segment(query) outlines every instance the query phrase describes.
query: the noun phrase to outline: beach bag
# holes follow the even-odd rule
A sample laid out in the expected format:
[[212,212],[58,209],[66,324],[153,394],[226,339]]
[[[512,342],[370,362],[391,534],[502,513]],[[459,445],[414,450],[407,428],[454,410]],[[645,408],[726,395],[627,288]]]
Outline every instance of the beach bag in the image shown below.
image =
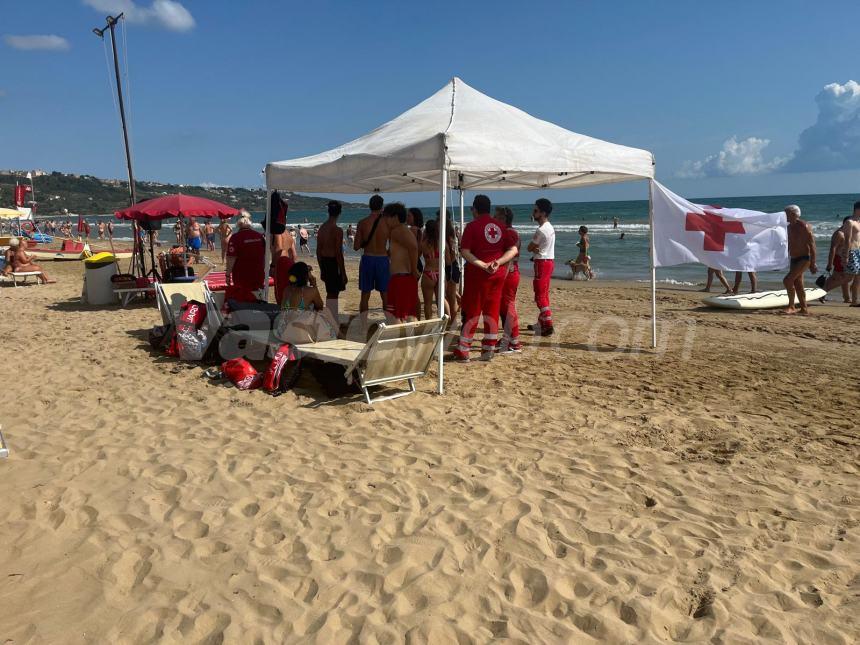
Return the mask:
[[337,338],[337,325],[328,309],[320,311],[300,310],[285,310],[279,315],[275,327],[275,337],[285,343],[297,345],[333,340]]
[[263,377],[245,358],[236,358],[227,361],[222,364],[221,369],[223,376],[229,380],[240,390],[249,390],[259,388],[262,384]]
[[263,378],[262,388],[274,396],[278,396],[293,387],[301,374],[301,359],[294,346],[286,342],[278,348]]
[[152,327],[148,334],[148,340],[152,350],[159,351],[163,349],[165,345],[170,343],[173,336],[173,332],[174,330],[172,325],[160,325]]
[[207,312],[205,304],[194,300],[190,300],[181,306],[181,314],[177,322],[175,338],[177,355],[183,360],[198,361],[202,359],[207,346],[207,334],[201,328],[205,321]]

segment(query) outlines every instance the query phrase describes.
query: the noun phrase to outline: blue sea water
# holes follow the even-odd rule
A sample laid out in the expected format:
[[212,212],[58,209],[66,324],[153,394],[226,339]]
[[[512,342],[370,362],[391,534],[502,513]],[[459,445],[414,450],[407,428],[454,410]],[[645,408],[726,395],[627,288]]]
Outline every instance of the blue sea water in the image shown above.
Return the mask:
[[[650,280],[649,255],[648,201],[616,201],[610,202],[555,203],[551,220],[557,234],[556,247],[556,277],[568,277],[569,271],[562,263],[577,256],[578,226],[586,225],[590,233],[592,266],[598,279],[621,280]],[[748,197],[703,197],[689,198],[695,202],[769,212],[780,211],[789,203],[801,206],[804,219],[812,225],[818,245],[819,265],[823,271],[832,233],[841,223],[842,218],[850,214],[857,195],[845,194],[795,195]],[[706,269],[696,264],[657,269],[657,277],[659,282],[695,285],[704,283]],[[532,205],[507,204],[500,202],[493,205],[510,205],[515,215],[514,225],[524,240],[531,236],[535,226],[530,220]],[[320,225],[327,215],[321,211],[291,211],[288,224]],[[344,210],[339,221],[343,227],[356,223],[367,214],[367,210]],[[780,283],[782,275],[779,271],[760,274],[761,286],[774,286]],[[127,223],[115,221],[115,239],[130,239],[130,229]],[[173,241],[172,223],[168,221],[160,236],[163,241]],[[436,208],[422,208],[426,218],[435,217]],[[91,224],[113,216],[86,216]],[[262,219],[262,213],[253,213],[255,222]],[[619,219],[618,229],[612,228],[615,216]],[[528,262],[521,262],[521,266],[528,272]],[[455,212],[455,220],[459,223],[459,213]],[[625,239],[619,239],[622,232]]]

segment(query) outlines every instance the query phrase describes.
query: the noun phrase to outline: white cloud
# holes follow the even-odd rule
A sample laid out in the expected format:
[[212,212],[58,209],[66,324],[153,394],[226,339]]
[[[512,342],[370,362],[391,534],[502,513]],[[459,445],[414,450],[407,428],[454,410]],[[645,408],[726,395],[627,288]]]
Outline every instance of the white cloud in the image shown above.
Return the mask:
[[710,155],[699,161],[685,161],[676,176],[683,178],[723,177],[743,175],[752,175],[768,173],[778,169],[786,163],[787,159],[778,157],[768,161],[764,159],[763,151],[769,144],[771,140],[749,137],[740,141],[734,136],[724,142],[721,150],[716,154]]
[[853,169],[860,168],[860,83],[850,80],[844,84],[833,83],[826,85],[815,98],[818,108],[818,114],[816,122],[800,134],[798,148],[792,158],[785,166],[785,170],[799,172]]
[[677,177],[688,178],[719,177],[762,174],[772,172],[805,172],[847,170],[860,168],[860,83],[850,80],[844,84],[834,83],[826,85],[815,98],[818,108],[818,115],[815,123],[800,134],[797,150],[791,155],[766,160],[763,153],[770,140],[752,137],[739,141],[734,136],[723,143],[722,150],[699,161],[685,161],[677,173]]
[[83,0],[85,4],[99,11],[115,14],[123,11],[127,20],[132,23],[157,25],[173,31],[183,32],[191,30],[195,25],[194,18],[181,2],[173,0],[153,0],[149,6],[143,6],[133,0]]
[[65,51],[70,48],[70,44],[65,38],[55,35],[5,35],[4,40],[7,45],[13,48],[21,50]]

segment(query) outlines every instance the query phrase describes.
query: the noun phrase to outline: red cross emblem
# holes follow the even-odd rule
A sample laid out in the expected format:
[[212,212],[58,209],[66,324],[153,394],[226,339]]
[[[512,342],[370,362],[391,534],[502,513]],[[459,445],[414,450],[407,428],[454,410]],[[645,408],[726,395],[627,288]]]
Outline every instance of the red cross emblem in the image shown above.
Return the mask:
[[485,226],[484,235],[485,233],[485,238],[489,243],[494,244],[498,243],[502,237],[502,232],[500,227],[494,223],[489,223]]
[[746,232],[742,223],[737,221],[726,221],[718,214],[706,211],[702,214],[692,213],[686,213],[685,231],[699,231],[704,232],[704,251],[724,251],[727,233],[742,234]]

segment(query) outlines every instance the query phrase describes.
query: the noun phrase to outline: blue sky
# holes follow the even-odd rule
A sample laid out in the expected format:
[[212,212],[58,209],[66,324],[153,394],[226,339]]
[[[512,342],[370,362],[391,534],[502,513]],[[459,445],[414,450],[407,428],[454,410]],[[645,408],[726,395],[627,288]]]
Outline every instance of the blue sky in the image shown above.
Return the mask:
[[[103,45],[92,32],[110,10],[126,9],[133,149],[138,179],[259,186],[264,163],[322,151],[357,137],[433,94],[454,74],[482,92],[575,131],[654,152],[659,180],[688,197],[860,191],[860,97],[857,26],[860,22],[860,2],[772,2],[503,2],[439,3],[352,1],[283,2],[200,0],[35,0],[0,3],[0,168],[44,168],[114,177],[125,176],[118,121],[110,94]],[[646,192],[641,183],[552,193],[556,201],[640,198]],[[413,203],[434,204],[434,195],[409,197]],[[525,193],[512,201],[527,201],[534,196]]]

